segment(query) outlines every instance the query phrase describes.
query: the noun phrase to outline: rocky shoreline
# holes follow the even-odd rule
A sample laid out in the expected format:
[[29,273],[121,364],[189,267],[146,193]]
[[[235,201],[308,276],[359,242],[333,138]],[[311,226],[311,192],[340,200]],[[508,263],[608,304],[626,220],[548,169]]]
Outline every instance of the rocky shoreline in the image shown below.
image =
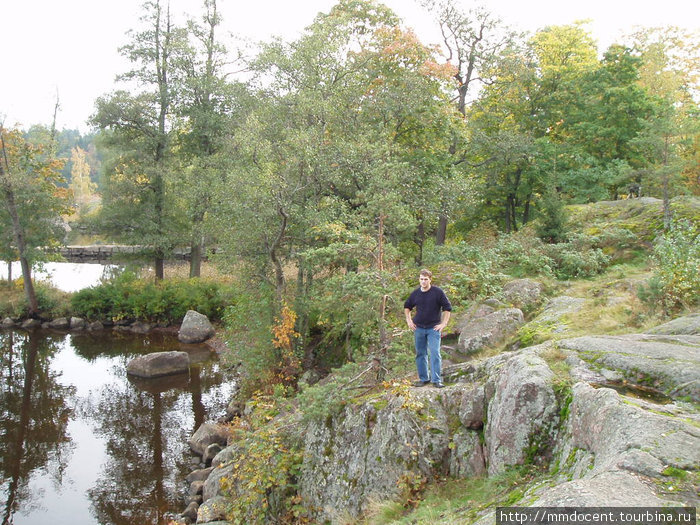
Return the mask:
[[[409,474],[425,480],[447,475],[458,478],[497,476],[516,466],[534,464],[548,472],[549,480],[527,489],[518,499],[517,506],[697,506],[700,502],[697,482],[700,469],[700,314],[693,314],[642,333],[619,336],[589,336],[552,341],[445,366],[445,390],[413,388],[401,394],[387,391],[343,410],[339,415],[297,431],[304,441],[304,462],[298,492],[319,522],[335,522],[345,517],[360,518],[374,501],[395,499],[398,481]],[[225,524],[227,502],[238,494],[222,494],[219,481],[232,475],[242,446],[227,440],[226,428],[217,421],[204,424],[189,440],[191,449],[202,458],[202,464],[187,477],[187,510],[173,522],[182,525],[193,523]],[[553,300],[542,309],[551,320],[554,304],[565,304],[565,311],[571,311],[571,301]],[[475,523],[486,525],[494,521],[493,511],[479,514]],[[486,309],[467,317],[478,319],[493,314]],[[567,381],[563,386],[560,368],[566,368]]]
[[145,334],[152,332],[168,333],[177,337],[180,342],[189,344],[206,343],[219,353],[226,347],[221,339],[216,337],[216,330],[207,317],[193,310],[189,310],[179,325],[149,323],[144,321],[127,319],[115,321],[109,320],[98,320],[92,321],[79,317],[60,317],[49,321],[32,318],[23,319],[6,317],[0,321],[0,329],[13,329],[32,330],[41,329],[62,332],[96,332],[107,330]]
[[[334,522],[344,516],[359,519],[373,502],[395,498],[398,481],[407,475],[427,479],[448,475],[457,478],[500,475],[513,466],[535,464],[549,472],[549,481],[527,489],[516,503],[523,506],[599,506],[698,505],[700,460],[700,314],[692,314],[641,333],[614,336],[604,335],[569,337],[519,347],[510,343],[505,351],[491,357],[474,356],[480,348],[512,341],[514,333],[526,334],[530,324],[534,334],[544,326],[553,333],[566,334],[565,316],[577,313],[584,300],[558,296],[545,302],[538,287],[524,279],[504,302],[489,299],[455,320],[456,347],[446,349],[444,375],[447,387],[441,390],[412,388],[407,392],[384,391],[318,424],[297,429],[304,443],[304,463],[298,483],[299,494],[313,511],[315,520]],[[183,513],[170,521],[178,525],[206,523],[224,525],[229,501],[238,495],[222,493],[220,480],[231,475],[234,463],[240,460],[241,445],[231,441],[226,423],[236,417],[246,417],[245,410],[232,401],[223,419],[203,423],[187,441],[199,462],[185,480]],[[144,333],[151,330],[167,330],[180,335],[187,322],[178,327],[157,327],[138,322],[107,324],[72,318],[41,323],[4,320],[1,326],[9,328],[90,331],[112,329]],[[199,337],[206,333],[204,343],[220,353],[226,345],[197,314]],[[492,510],[463,523],[493,523]],[[526,322],[522,312],[535,310],[539,313]],[[566,383],[562,384],[561,369],[566,368]],[[690,481],[679,480],[680,473]]]

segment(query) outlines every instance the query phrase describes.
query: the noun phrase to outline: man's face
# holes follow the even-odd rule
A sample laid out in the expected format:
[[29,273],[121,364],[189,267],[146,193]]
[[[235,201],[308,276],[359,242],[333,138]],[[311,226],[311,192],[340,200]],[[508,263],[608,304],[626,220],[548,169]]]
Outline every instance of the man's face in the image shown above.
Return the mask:
[[426,290],[430,288],[431,284],[431,278],[425,275],[420,275],[419,278],[420,285],[421,289]]

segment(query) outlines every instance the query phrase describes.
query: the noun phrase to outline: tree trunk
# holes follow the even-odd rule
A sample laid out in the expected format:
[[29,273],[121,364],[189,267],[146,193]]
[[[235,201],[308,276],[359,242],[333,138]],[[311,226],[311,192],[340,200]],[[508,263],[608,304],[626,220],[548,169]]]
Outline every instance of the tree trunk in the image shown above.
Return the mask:
[[193,217],[193,221],[191,246],[190,269],[189,274],[190,278],[200,277],[201,271],[202,258],[204,254],[204,234],[203,236],[204,225],[203,227],[205,213],[199,203]]
[[192,244],[191,248],[190,259],[190,265],[189,278],[196,278],[201,276],[201,272],[202,254],[203,250],[202,243],[195,240]]
[[510,198],[509,196],[506,200],[505,205],[505,227],[506,233],[511,233],[511,224],[510,203]]
[[[172,33],[170,13],[170,7],[167,3],[166,25],[163,35],[161,32],[161,10],[160,3],[156,1],[157,19],[156,17],[155,38],[156,54],[155,58],[156,74],[159,93],[158,136],[155,153],[155,178],[154,182],[155,202],[155,212],[156,232],[159,239],[163,239],[165,235],[164,227],[165,197],[164,162],[166,153],[168,138],[166,127],[167,116],[170,108],[169,58],[171,53],[170,40]],[[165,255],[163,247],[156,247],[155,278],[157,282],[164,278],[164,263]]]
[[445,244],[446,238],[446,233],[448,221],[447,215],[441,214],[439,218],[438,227],[436,233],[436,245],[441,246]]
[[518,231],[516,215],[516,199],[512,194],[508,199],[509,203],[508,204],[508,210],[509,208],[511,226],[513,233]]
[[268,253],[275,272],[275,284],[276,308],[281,312],[284,296],[285,282],[283,268],[277,252],[280,247],[285,234],[288,220],[288,216],[282,206],[278,206],[278,212],[282,219],[278,234],[272,245],[269,248]]
[[668,231],[670,229],[672,218],[672,212],[670,202],[669,179],[668,159],[669,145],[669,137],[665,136],[662,173],[663,209],[663,217],[664,231]]
[[296,308],[297,318],[297,323],[296,330],[299,335],[298,342],[303,351],[303,360],[302,365],[304,370],[308,370],[312,368],[314,364],[314,350],[311,344],[309,344],[309,318],[308,309],[306,303],[312,279],[311,273],[305,269],[303,263],[299,262],[299,267],[297,277],[297,304]]
[[531,195],[532,194],[528,195],[525,202],[524,207],[522,222],[523,225],[527,224],[529,221],[530,207]]
[[[386,362],[389,340],[386,324],[386,308],[388,295],[383,295],[379,309],[379,353],[381,362]],[[379,256],[377,269],[382,289],[386,291],[386,285],[383,274],[384,269],[383,252],[384,222],[385,216],[380,214],[378,235],[379,237]],[[420,246],[421,251],[420,255],[422,261],[422,242]],[[424,229],[422,220],[420,226],[420,230]]]
[[155,277],[155,281],[160,281],[164,279],[164,258],[162,254],[162,251],[158,250],[156,254],[154,263]]
[[416,265],[421,265],[423,256],[423,249],[425,241],[425,227],[424,220],[421,218],[418,224],[414,242],[415,242],[418,248],[418,253],[415,259]]

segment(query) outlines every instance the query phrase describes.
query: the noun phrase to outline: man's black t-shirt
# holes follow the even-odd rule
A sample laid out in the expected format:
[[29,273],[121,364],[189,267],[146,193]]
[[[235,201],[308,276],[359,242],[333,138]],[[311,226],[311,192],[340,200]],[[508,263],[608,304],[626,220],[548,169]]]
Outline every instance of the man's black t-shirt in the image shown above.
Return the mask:
[[451,304],[443,290],[436,286],[432,286],[424,293],[419,286],[412,292],[404,304],[404,308],[411,310],[415,307],[417,311],[412,321],[420,328],[432,328],[441,322],[441,311],[452,311]]

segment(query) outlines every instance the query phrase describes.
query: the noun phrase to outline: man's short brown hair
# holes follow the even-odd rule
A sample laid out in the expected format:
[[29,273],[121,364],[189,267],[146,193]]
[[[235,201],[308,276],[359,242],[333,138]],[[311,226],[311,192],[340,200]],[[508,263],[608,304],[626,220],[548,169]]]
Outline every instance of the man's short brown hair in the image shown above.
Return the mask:
[[422,276],[426,276],[432,279],[433,274],[432,273],[430,270],[424,268],[420,270],[420,275]]

